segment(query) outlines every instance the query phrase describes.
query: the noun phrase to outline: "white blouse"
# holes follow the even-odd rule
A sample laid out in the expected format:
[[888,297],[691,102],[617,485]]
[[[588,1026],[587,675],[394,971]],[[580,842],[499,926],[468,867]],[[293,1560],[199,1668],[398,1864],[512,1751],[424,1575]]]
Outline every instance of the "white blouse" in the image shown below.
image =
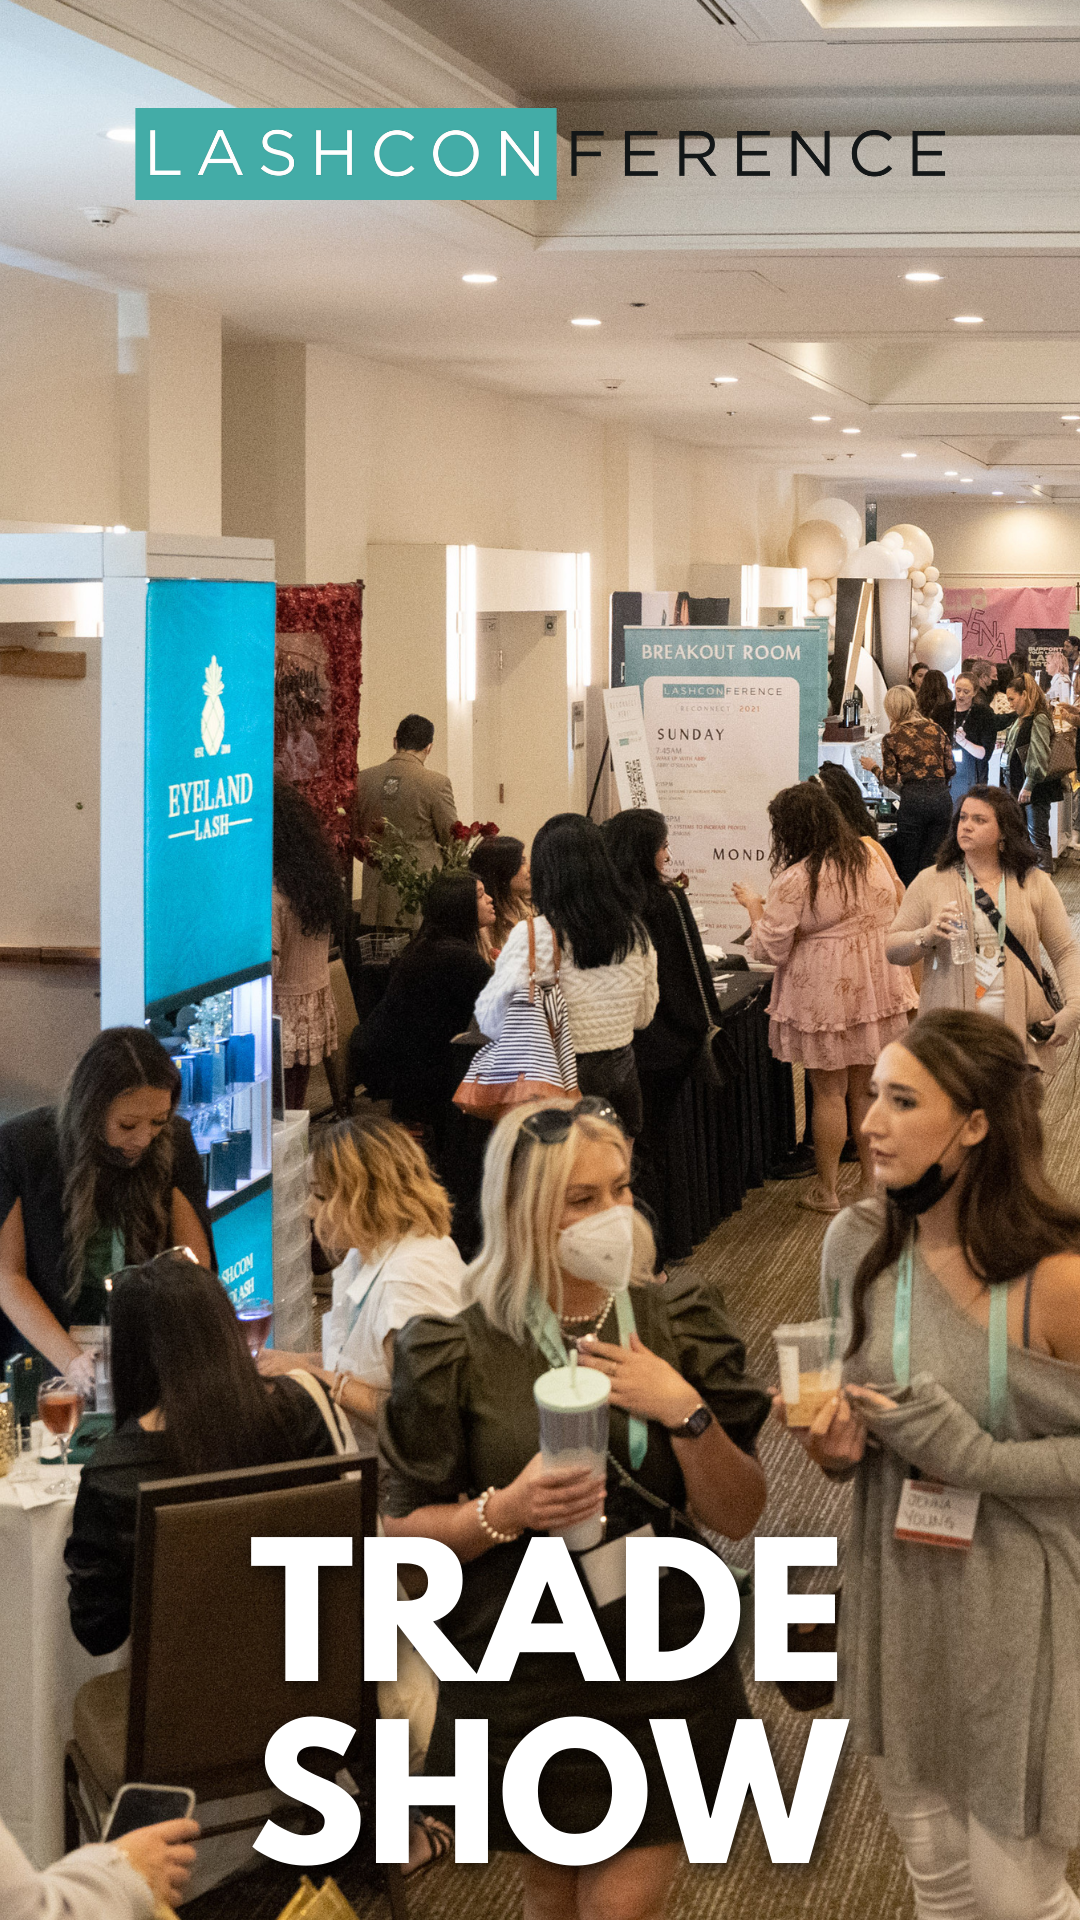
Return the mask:
[[[560,978],[575,1052],[579,1054],[619,1049],[632,1043],[634,1032],[650,1025],[658,1003],[656,952],[650,941],[644,953],[637,948],[621,962],[589,969],[577,969],[571,951],[562,952]],[[482,1032],[491,1040],[499,1039],[506,1010],[515,995],[527,991],[529,979],[528,922],[522,921],[513,928],[496,962],[494,974],[477,999],[474,1016]],[[554,981],[554,943],[552,929],[543,915],[534,919],[537,982],[546,985]]]
[[328,1371],[346,1370],[375,1388],[388,1390],[392,1382],[384,1350],[385,1338],[419,1314],[450,1319],[462,1308],[461,1289],[465,1266],[453,1239],[411,1235],[362,1263],[358,1250],[351,1248],[333,1274],[332,1305],[323,1320],[323,1364]]

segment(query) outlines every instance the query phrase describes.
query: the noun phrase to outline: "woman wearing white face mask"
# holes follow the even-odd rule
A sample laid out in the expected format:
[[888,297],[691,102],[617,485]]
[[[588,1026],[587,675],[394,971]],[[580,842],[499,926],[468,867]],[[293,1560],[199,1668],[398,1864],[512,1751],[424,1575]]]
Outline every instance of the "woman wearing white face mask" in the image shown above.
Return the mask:
[[[608,1543],[649,1523],[655,1533],[695,1537],[684,1512],[731,1538],[742,1538],[761,1514],[766,1487],[752,1447],[768,1401],[743,1373],[744,1351],[716,1293],[688,1279],[648,1285],[652,1238],[631,1204],[628,1143],[606,1102],[523,1107],[500,1122],[487,1149],[482,1200],[485,1244],[464,1280],[467,1306],[450,1322],[416,1318],[397,1335],[392,1390],[380,1422],[381,1447],[390,1472],[386,1534],[434,1538],[452,1547],[464,1567],[463,1597],[440,1626],[475,1672],[533,1534],[560,1532],[605,1510]],[[625,1920],[659,1917],[678,1860],[680,1835],[648,1724],[650,1717],[687,1719],[711,1805],[735,1721],[748,1713],[735,1657],[729,1650],[707,1673],[683,1682],[585,1681],[572,1653],[522,1654],[510,1683],[444,1682],[425,1770],[433,1775],[453,1774],[455,1720],[481,1718],[489,1721],[490,1847],[524,1854],[525,1920],[586,1920],[616,1912]],[[513,1748],[536,1724],[566,1715],[589,1715],[617,1728],[639,1751],[650,1787],[645,1815],[626,1851],[582,1870],[548,1864],[527,1853],[503,1813],[502,1771]],[[607,1486],[588,1469],[543,1470],[533,1383],[576,1342],[584,1363],[612,1380]],[[545,1768],[540,1797],[545,1816],[564,1832],[587,1831],[602,1821],[611,1799],[607,1771],[593,1756],[566,1750]],[[672,1572],[660,1582],[661,1645],[685,1645],[701,1627],[701,1596],[684,1575]],[[624,1671],[625,1604],[617,1591],[601,1605],[594,1599],[587,1553],[575,1564],[618,1674]],[[547,1601],[539,1619],[556,1618]]]

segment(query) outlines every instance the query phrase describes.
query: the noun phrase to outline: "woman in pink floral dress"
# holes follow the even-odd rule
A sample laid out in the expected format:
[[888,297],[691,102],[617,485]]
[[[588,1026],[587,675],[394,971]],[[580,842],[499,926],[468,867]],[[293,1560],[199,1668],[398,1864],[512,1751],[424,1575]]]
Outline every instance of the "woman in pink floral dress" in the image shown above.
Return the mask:
[[751,918],[750,955],[777,967],[770,1002],[770,1047],[776,1058],[805,1066],[813,1092],[813,1141],[817,1176],[799,1205],[830,1215],[841,1208],[836,1187],[840,1158],[849,1127],[859,1148],[865,1192],[873,1186],[862,1125],[870,1101],[871,1069],[883,1047],[904,1036],[917,999],[908,971],[889,966],[884,939],[895,915],[895,887],[887,869],[849,825],[820,783],[809,781],[780,791],[767,808],[772,829],[772,881],[766,899],[737,882],[733,891]]
[[274,1012],[281,1016],[286,1107],[297,1110],[303,1106],[311,1068],[334,1053],[338,1043],[338,1028],[329,970],[330,935],[341,911],[342,881],[336,857],[309,802],[280,776],[274,780],[272,935]]

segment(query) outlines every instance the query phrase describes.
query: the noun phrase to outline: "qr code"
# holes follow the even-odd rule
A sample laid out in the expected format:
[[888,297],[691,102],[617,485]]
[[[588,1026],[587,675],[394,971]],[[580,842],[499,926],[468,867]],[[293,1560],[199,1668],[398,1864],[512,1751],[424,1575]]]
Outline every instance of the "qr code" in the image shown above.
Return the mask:
[[634,808],[647,807],[648,801],[640,758],[626,762],[626,773],[631,795],[631,803]]

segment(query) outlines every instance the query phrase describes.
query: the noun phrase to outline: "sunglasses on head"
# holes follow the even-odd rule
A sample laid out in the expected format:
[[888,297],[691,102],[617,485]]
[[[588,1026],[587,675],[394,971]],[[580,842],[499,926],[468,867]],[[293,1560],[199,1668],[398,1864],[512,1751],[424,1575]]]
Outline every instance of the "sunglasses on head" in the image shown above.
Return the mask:
[[585,1096],[573,1108],[553,1107],[544,1108],[530,1115],[522,1124],[519,1137],[526,1136],[542,1145],[557,1144],[566,1139],[576,1121],[585,1114],[615,1124],[622,1132],[622,1124],[617,1113],[608,1101],[596,1096]]
[[125,1265],[106,1276],[106,1284],[111,1288],[114,1283],[124,1275],[141,1270],[173,1255],[179,1255],[196,1265],[200,1264],[193,1250],[188,1245],[177,1245],[164,1250],[146,1261]]

